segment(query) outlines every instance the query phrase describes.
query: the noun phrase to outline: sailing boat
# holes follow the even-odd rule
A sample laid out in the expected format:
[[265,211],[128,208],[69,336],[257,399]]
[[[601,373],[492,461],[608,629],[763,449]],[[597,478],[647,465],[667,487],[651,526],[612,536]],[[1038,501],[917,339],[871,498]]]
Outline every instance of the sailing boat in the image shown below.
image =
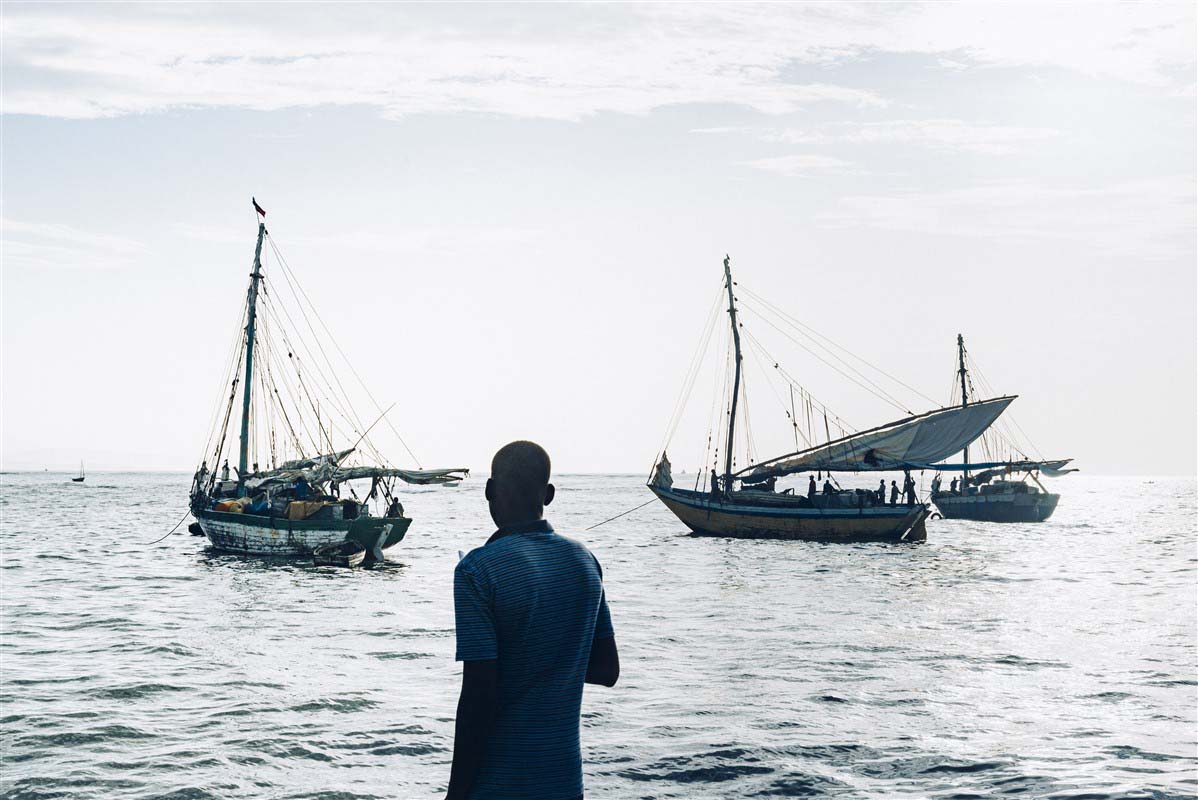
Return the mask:
[[[463,480],[469,469],[402,469],[388,463],[368,437],[385,413],[368,426],[356,413],[340,379],[343,372],[359,377],[348,362],[339,370],[327,352],[342,353],[266,231],[264,210],[254,201],[254,209],[260,217],[249,288],[228,373],[231,383],[227,396],[222,392],[204,459],[192,482],[190,507],[198,528],[216,548],[237,553],[294,556],[309,555],[318,548],[347,541],[359,544],[375,559],[403,539],[411,523],[395,493],[396,480],[412,484],[444,484]],[[237,465],[231,477],[226,447],[241,382]],[[263,243],[268,241],[276,257],[282,282],[276,286],[263,271]],[[289,308],[281,296],[288,288],[299,311]],[[334,448],[334,436],[345,439],[349,447]],[[353,486],[369,480],[360,497]],[[320,336],[310,317],[315,316],[324,334]],[[306,330],[293,322],[297,315],[304,319]],[[258,457],[268,460],[260,470]],[[322,416],[321,403],[329,411]]]
[[941,408],[833,439],[829,433],[827,442],[735,469],[734,462],[738,405],[743,396],[741,330],[729,257],[724,258],[724,280],[734,353],[722,475],[712,468],[712,484],[708,492],[673,487],[669,461],[664,449],[647,487],[695,534],[751,538],[775,538],[826,541],[918,541],[926,538],[925,521],[931,510],[927,504],[915,503],[913,483],[910,505],[886,505],[875,491],[833,489],[830,476],[823,494],[811,491],[805,496],[775,491],[776,479],[801,472],[824,473],[922,469],[961,449],[980,435],[1015,398],[1000,397],[959,407]]
[[[933,482],[932,501],[945,518],[998,522],[1041,522],[1048,519],[1056,509],[1061,495],[1048,492],[1039,479],[1039,474],[1056,477],[1078,470],[1066,467],[1073,459],[1035,460],[1025,458],[970,463],[968,446],[962,452],[962,464],[938,464],[937,470],[947,472],[961,471],[961,477],[951,482],[949,490],[943,490],[939,475]],[[962,334],[958,334],[958,374],[961,396],[961,409],[969,406],[971,380],[967,366],[967,355]],[[1021,473],[1018,480],[1007,479],[1012,475]]]
[[85,478],[85,474],[83,461],[81,461],[79,475],[70,479],[74,482],[84,482]]

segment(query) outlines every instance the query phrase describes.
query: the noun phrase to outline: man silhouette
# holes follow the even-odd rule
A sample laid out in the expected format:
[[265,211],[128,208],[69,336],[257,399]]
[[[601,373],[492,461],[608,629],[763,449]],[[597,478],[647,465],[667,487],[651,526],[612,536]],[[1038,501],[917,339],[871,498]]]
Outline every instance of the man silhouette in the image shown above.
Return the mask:
[[583,682],[613,686],[619,677],[618,655],[598,562],[584,545],[555,533],[542,514],[554,498],[549,455],[533,442],[519,441],[504,446],[494,457],[485,495],[497,529],[484,546],[472,550],[458,564],[453,576],[458,660],[464,662],[462,688],[458,705],[452,769],[446,798],[574,800],[583,794],[579,729]]

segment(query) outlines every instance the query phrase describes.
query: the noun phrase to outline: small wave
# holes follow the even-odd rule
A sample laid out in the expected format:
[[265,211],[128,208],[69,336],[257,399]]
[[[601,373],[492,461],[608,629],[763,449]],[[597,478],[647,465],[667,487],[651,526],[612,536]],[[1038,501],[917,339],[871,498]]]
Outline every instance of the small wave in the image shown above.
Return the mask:
[[1000,762],[958,762],[937,764],[922,770],[922,774],[936,774],[940,773],[965,774],[987,771],[1001,768],[1007,765]]
[[379,705],[378,701],[362,698],[327,698],[312,701],[291,707],[290,711],[301,712],[313,712],[326,710],[343,713],[352,712],[372,708]]
[[822,702],[841,703],[848,703],[849,700],[835,695],[826,694],[813,697],[812,699]]
[[434,655],[429,653],[424,653],[381,651],[368,654],[380,660],[414,660],[434,657]]
[[91,695],[100,699],[134,699],[164,693],[183,691],[183,687],[164,684],[146,683],[142,684],[135,684],[96,690]]
[[111,741],[149,739],[154,738],[153,734],[130,726],[120,725],[110,725],[95,729],[42,735],[30,735],[18,740],[18,744],[31,746],[72,747],[83,745],[100,744]]

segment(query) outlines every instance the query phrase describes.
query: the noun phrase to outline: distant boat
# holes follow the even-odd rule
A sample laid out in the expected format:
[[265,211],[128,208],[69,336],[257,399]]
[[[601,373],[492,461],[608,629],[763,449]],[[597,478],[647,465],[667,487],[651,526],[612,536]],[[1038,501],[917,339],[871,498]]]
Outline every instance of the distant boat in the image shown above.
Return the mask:
[[721,537],[772,538],[835,542],[864,541],[919,541],[926,538],[925,520],[932,510],[925,503],[886,505],[874,491],[834,489],[829,475],[828,489],[806,495],[775,491],[776,479],[798,473],[825,473],[921,469],[961,449],[984,432],[1015,398],[999,397],[960,407],[940,408],[836,439],[827,432],[827,441],[736,469],[734,453],[738,406],[743,391],[741,329],[729,258],[724,258],[724,276],[733,349],[729,362],[732,372],[726,410],[719,411],[727,432],[723,453],[716,453],[716,465],[708,491],[674,488],[668,459],[663,451],[647,487],[694,533]]
[[86,475],[85,477],[84,465],[82,461],[81,462],[79,475],[70,479],[74,482],[84,482]]
[[[358,377],[346,359],[343,370],[333,366],[327,353],[340,351],[308,297],[272,243],[279,268],[268,283],[262,264],[263,243],[269,239],[264,222],[259,222],[249,289],[228,376],[232,386],[223,390],[213,433],[192,483],[190,508],[200,530],[216,548],[237,553],[305,557],[319,550],[322,558],[353,558],[359,547],[376,559],[404,538],[411,522],[395,494],[396,479],[412,484],[440,484],[461,481],[468,469],[408,470],[389,465],[367,436],[386,413],[367,426],[353,409],[342,385],[342,373]],[[281,301],[289,292],[312,339],[308,339]],[[354,293],[340,286],[330,297],[339,302],[354,302]],[[382,517],[371,513],[370,499],[387,504]],[[333,447],[333,436],[346,438],[353,444],[340,450]],[[240,404],[240,437],[229,442]],[[235,475],[230,476],[229,456],[236,457]],[[353,490],[355,481],[369,481],[368,487]],[[268,463],[262,470],[254,461],[260,456]],[[254,202],[258,215],[266,213]]]
[[[944,518],[994,522],[1041,522],[1047,520],[1056,509],[1061,495],[1047,491],[1039,479],[1040,474],[1056,477],[1078,470],[1066,467],[1073,459],[1035,460],[1024,458],[971,464],[968,445],[963,450],[962,464],[937,464],[938,471],[960,472],[962,477],[954,480],[947,490],[942,488],[940,474],[934,479],[931,499]],[[963,336],[958,334],[958,373],[961,395],[961,409],[971,404],[970,381]],[[1017,480],[1010,480],[1010,475],[1022,475]]]

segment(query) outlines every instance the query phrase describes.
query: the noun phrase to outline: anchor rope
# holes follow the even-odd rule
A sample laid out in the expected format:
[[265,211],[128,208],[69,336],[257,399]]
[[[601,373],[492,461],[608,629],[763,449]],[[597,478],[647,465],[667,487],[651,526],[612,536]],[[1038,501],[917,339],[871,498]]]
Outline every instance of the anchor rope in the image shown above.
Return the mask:
[[149,546],[160,542],[174,533],[191,514],[191,510],[188,510],[180,521],[166,534],[160,538],[152,542],[146,543],[142,546]]
[[589,531],[600,526],[631,513],[651,504],[658,499],[655,497],[636,507],[623,512],[601,522],[586,528],[585,531]]

